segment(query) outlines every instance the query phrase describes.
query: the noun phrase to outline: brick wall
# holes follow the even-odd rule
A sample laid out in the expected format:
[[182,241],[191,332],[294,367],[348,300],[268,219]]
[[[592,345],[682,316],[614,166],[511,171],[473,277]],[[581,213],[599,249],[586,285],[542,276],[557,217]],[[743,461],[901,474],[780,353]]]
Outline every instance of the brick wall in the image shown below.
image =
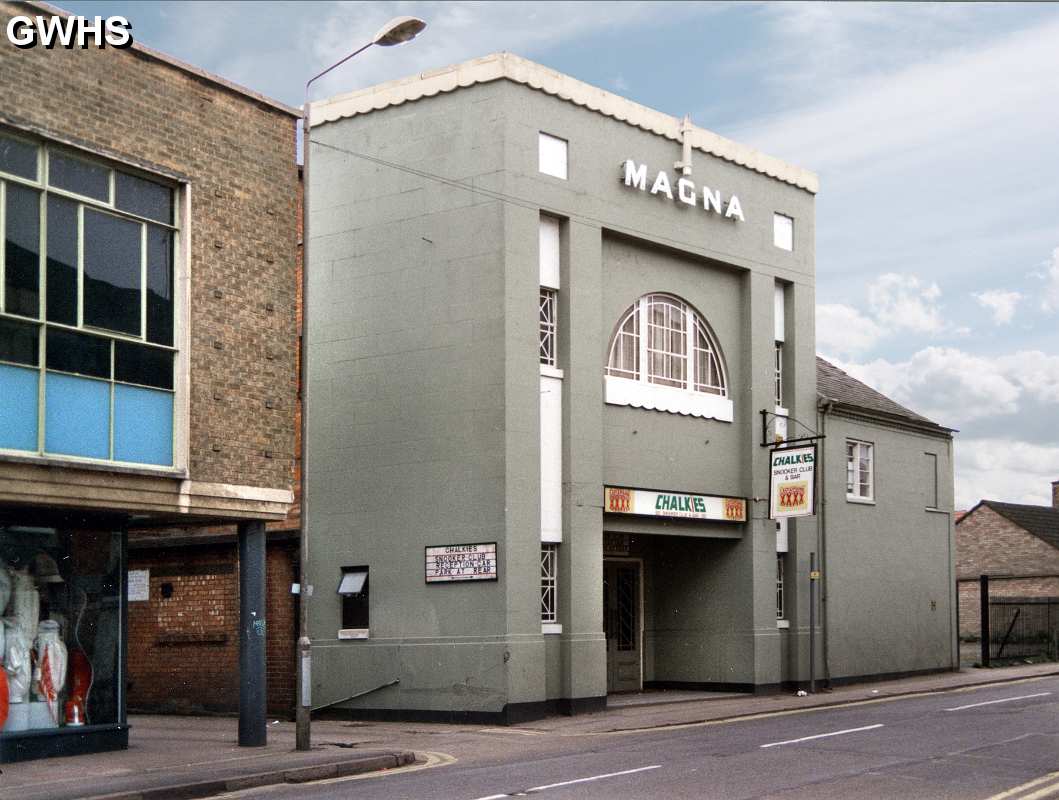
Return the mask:
[[[1059,597],[1059,574],[1049,576],[1041,576],[1029,578],[1006,578],[990,577],[990,597]],[[960,638],[977,638],[980,633],[980,585],[977,578],[958,580],[960,627]]]
[[1019,527],[988,506],[982,505],[966,516],[955,528],[957,578],[977,578],[980,574],[1001,575],[1036,575],[1059,574],[1059,550]]
[[1059,481],[1052,482],[1052,507],[1059,509]]
[[[128,703],[130,710],[168,713],[238,712],[239,589],[237,544],[233,541],[192,547],[130,548],[129,565],[131,570],[150,569],[149,600],[129,603],[128,675],[129,681]],[[289,589],[296,575],[297,541],[272,541],[267,545],[266,647],[269,715],[288,717],[293,713],[296,603]],[[165,585],[170,586],[171,596],[163,597]]]
[[[0,121],[150,168],[161,168],[190,177],[191,198],[191,366],[189,468],[193,480],[290,489],[294,449],[296,200],[295,119],[288,114],[131,49],[17,49],[4,41],[0,51]],[[0,24],[28,9],[0,1]]]

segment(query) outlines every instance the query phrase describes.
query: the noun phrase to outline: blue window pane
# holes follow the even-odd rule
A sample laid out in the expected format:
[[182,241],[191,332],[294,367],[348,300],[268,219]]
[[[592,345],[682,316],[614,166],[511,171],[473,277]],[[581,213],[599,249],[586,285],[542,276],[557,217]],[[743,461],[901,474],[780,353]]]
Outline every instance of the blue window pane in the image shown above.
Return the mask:
[[108,459],[109,452],[110,386],[107,382],[48,372],[46,376],[45,449],[48,453]]
[[0,397],[4,398],[0,406],[0,448],[31,451],[36,452],[38,448],[37,440],[38,434],[38,386],[39,374],[37,370],[0,364]]
[[114,396],[114,460],[169,466],[173,464],[173,393],[133,386],[115,385]]

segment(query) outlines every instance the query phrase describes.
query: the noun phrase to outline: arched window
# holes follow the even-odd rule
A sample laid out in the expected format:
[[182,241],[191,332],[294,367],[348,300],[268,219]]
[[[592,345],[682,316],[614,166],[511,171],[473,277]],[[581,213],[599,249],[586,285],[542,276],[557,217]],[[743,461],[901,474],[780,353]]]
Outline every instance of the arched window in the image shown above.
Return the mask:
[[732,421],[732,403],[728,396],[726,371],[720,349],[704,319],[689,305],[675,296],[664,294],[650,294],[642,297],[623,314],[611,340],[605,376],[607,403],[647,408],[727,421]]

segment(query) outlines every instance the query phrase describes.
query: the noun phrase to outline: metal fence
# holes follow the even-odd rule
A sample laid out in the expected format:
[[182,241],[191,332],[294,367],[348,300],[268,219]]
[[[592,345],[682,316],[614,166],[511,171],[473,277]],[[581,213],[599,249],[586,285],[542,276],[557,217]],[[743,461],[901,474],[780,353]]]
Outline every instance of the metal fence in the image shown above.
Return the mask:
[[1026,658],[1059,660],[1059,597],[1021,597],[997,596],[989,591],[988,578],[983,575],[981,585],[981,657],[983,666],[989,666],[993,663]]

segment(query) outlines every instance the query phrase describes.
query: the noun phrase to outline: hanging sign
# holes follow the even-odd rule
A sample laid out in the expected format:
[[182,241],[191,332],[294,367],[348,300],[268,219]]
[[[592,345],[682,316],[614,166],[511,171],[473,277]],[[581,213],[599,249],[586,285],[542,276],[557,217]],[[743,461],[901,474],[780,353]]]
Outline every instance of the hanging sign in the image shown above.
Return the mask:
[[427,583],[486,580],[487,581],[498,581],[497,566],[497,544],[493,543],[483,543],[431,546],[425,547],[425,579]]
[[604,512],[649,516],[709,520],[727,522],[746,522],[746,499],[705,495],[614,487],[605,487]]
[[815,514],[815,474],[816,444],[807,446],[776,449],[770,451],[770,519],[780,519],[792,517],[809,516]]

